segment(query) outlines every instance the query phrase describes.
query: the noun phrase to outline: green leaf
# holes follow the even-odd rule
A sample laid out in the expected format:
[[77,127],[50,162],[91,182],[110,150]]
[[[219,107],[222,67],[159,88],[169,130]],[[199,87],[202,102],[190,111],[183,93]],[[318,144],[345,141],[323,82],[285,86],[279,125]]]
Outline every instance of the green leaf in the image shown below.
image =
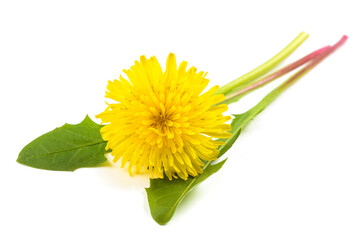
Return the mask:
[[213,174],[219,170],[225,162],[226,160],[213,165],[209,164],[202,174],[197,177],[192,177],[185,181],[181,179],[170,180],[166,178],[162,179],[150,179],[150,187],[146,189],[149,204],[152,217],[158,224],[163,225],[167,223],[171,219],[175,212],[179,204],[183,199],[193,188]]
[[105,151],[106,142],[101,138],[100,130],[102,126],[95,123],[87,116],[82,122],[76,125],[66,124],[59,128],[54,129],[54,130],[43,135],[34,140],[22,149],[18,157],[17,162],[31,167],[48,170],[71,171],[83,167],[94,167],[106,162]]

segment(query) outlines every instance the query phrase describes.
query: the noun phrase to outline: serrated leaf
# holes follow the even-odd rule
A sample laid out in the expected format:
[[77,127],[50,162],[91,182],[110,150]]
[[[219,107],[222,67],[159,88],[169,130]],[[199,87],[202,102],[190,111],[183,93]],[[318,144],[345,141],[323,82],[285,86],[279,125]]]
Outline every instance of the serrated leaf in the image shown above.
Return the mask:
[[106,162],[105,151],[106,142],[101,138],[100,130],[102,126],[95,123],[87,116],[82,122],[76,125],[66,124],[37,138],[23,148],[18,157],[17,162],[31,167],[48,170],[71,171],[83,167],[94,167]]

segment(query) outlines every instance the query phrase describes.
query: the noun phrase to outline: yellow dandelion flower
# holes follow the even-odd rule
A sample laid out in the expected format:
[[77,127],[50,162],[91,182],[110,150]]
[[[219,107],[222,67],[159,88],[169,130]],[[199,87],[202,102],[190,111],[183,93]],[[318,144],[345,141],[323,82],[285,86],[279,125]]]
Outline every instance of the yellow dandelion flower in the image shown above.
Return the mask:
[[130,70],[123,70],[129,81],[120,76],[120,80],[109,81],[107,88],[106,97],[115,101],[116,103],[109,104],[105,111],[97,116],[104,123],[109,123],[101,129],[101,134],[104,140],[108,142],[106,148],[112,150],[113,159],[114,163],[121,159],[121,168],[129,162],[128,169],[130,175],[144,169],[149,172],[151,178],[163,178],[165,173],[170,180],[179,177],[186,180],[189,175],[194,176],[202,173],[203,160],[207,161],[216,160],[219,153],[218,148],[223,142],[214,140],[213,138],[230,138],[230,125],[225,123],[232,118],[228,116],[223,116],[223,112],[227,110],[227,104],[217,104],[224,100],[224,95],[215,93],[219,87],[215,86],[206,92],[202,93],[209,81],[204,72],[197,72],[196,68],[192,67],[187,70],[187,62],[182,62],[177,69],[175,55],[171,53],[168,57],[165,72],[163,72],[160,65],[155,57],[148,59],[144,56],[140,56],[140,62],[136,61]]

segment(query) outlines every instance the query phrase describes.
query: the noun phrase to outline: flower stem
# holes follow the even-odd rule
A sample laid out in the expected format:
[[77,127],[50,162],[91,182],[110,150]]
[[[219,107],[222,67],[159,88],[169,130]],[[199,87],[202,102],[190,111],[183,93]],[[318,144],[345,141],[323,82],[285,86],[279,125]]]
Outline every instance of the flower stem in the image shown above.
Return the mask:
[[330,48],[330,46],[326,46],[313,52],[291,64],[259,80],[251,85],[241,89],[238,91],[229,95],[222,103],[227,103],[229,104],[233,102],[234,98],[238,98],[242,95],[246,94],[255,89],[265,85],[266,84],[282,76],[303,65],[307,63],[315,58],[320,54]]
[[265,74],[275,67],[286,58],[294,51],[308,38],[308,34],[303,32],[297,36],[292,42],[276,55],[265,63],[246,74],[221,87],[218,90],[216,94],[222,94],[227,95],[237,88],[241,86],[249,84]]
[[285,90],[295,82],[316,66],[323,60],[345,43],[348,37],[347,36],[343,36],[336,44],[328,48],[318,55],[307,65],[293,75],[283,83],[267,95],[254,107],[247,112],[255,111],[260,112],[272,102]]

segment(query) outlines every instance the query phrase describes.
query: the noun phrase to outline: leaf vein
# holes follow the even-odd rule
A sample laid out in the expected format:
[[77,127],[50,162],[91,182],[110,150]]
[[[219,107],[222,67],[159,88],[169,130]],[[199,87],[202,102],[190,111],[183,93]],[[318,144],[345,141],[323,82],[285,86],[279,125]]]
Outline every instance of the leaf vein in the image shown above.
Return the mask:
[[102,142],[97,142],[89,144],[79,146],[71,148],[59,150],[60,151],[49,152],[44,146],[40,145],[43,148],[48,151],[47,153],[43,154],[39,154],[27,156],[27,158],[33,158],[46,156],[50,155],[54,155],[60,153],[75,150],[80,150],[81,148],[85,148],[98,145],[99,144],[107,143],[104,141],[100,141]]

